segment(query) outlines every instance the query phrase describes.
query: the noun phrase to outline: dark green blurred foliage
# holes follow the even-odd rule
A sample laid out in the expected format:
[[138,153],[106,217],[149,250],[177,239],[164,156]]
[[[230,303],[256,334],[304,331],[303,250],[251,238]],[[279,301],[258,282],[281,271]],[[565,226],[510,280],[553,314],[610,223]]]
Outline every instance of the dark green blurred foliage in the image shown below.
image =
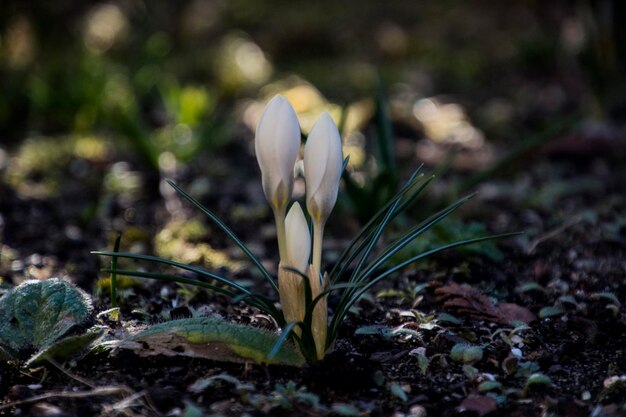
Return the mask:
[[626,8],[623,1],[596,0],[592,1],[580,1],[577,5],[577,11],[588,39],[578,53],[577,57],[593,94],[592,108],[590,110],[594,116],[602,118],[619,115],[623,117],[626,110],[626,101],[624,97],[626,93],[626,82],[624,75],[626,68]]
[[[391,264],[394,264],[404,259],[411,257],[435,247],[439,246],[445,242],[467,240],[476,238],[487,235],[487,230],[484,224],[477,222],[464,222],[455,218],[448,218],[431,229],[430,233],[424,235],[422,239],[415,240],[392,258]],[[490,259],[495,262],[499,262],[503,260],[504,256],[493,241],[484,241],[471,245],[459,247],[457,250],[469,257],[485,257]]]
[[[142,20],[163,25],[163,16],[144,16],[132,7],[107,4],[83,4],[74,10],[67,3],[54,5],[31,5],[5,4],[8,14],[3,14],[0,24],[0,53],[3,61],[0,67],[0,83],[3,93],[0,99],[0,134],[10,142],[33,132],[48,135],[60,133],[85,134],[94,133],[126,142],[137,151],[150,166],[157,169],[159,154],[170,152],[181,162],[187,162],[201,150],[219,146],[225,139],[224,121],[216,118],[219,86],[213,88],[209,78],[194,75],[198,63],[188,57],[186,49],[173,51],[174,37],[167,32],[134,24]],[[166,12],[171,6],[160,6],[157,12]]]
[[[0,137],[3,142],[17,142],[32,134],[96,133],[133,148],[155,169],[160,155],[167,151],[183,162],[206,150],[222,145],[234,123],[227,117],[247,98],[256,98],[264,85],[295,74],[319,88],[330,101],[347,103],[372,94],[379,72],[391,87],[403,86],[413,100],[448,93],[465,108],[491,141],[518,142],[551,119],[574,113],[606,123],[621,124],[626,113],[625,53],[626,31],[624,3],[616,0],[590,0],[542,2],[519,0],[504,3],[444,1],[438,2],[363,2],[358,0],[285,3],[277,0],[263,2],[198,0],[175,2],[108,2],[84,1],[29,2],[10,0],[0,3]],[[398,179],[383,146],[377,148],[379,165],[378,201],[384,201]],[[361,200],[372,192],[352,187],[351,198]],[[253,61],[241,60],[240,51],[252,54]],[[379,129],[377,136],[384,142],[384,133]],[[106,27],[117,29],[107,36]]]
[[375,146],[373,154],[375,156],[377,172],[367,179],[364,185],[357,184],[351,177],[349,171],[344,171],[343,178],[345,186],[345,194],[349,200],[350,205],[359,221],[364,225],[382,207],[386,204],[397,191],[401,175],[398,171],[394,147],[394,138],[386,95],[381,85],[376,100],[376,108],[374,121],[375,127],[372,139]]

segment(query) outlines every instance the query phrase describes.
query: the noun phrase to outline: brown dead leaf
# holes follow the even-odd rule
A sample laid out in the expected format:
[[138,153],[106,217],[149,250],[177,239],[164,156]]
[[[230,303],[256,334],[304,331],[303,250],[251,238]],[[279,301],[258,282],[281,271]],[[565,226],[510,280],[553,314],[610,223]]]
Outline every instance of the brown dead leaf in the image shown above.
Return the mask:
[[509,323],[516,322],[522,322],[527,324],[535,320],[536,317],[531,311],[524,307],[514,303],[498,303],[496,307],[502,317],[506,319]]
[[497,404],[496,400],[490,397],[486,396],[474,396],[465,398],[457,408],[458,412],[471,411],[477,413],[479,417],[481,417],[496,410],[497,408]]
[[517,321],[525,323],[529,323],[537,318],[536,316],[526,308],[513,303],[500,303],[494,306],[488,298],[475,288],[460,285],[454,283],[438,288],[435,291],[438,302],[442,303],[444,308],[452,310],[458,314],[468,316],[472,319],[477,320],[482,320],[505,324],[509,325]]

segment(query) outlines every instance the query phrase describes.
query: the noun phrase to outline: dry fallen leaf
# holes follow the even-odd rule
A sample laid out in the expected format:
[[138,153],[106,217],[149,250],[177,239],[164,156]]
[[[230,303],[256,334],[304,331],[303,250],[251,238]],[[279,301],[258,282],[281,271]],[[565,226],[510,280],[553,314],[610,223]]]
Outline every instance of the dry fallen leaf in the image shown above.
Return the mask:
[[471,397],[468,397],[463,400],[457,409],[459,412],[468,411],[472,411],[478,414],[479,417],[481,417],[496,410],[497,408],[497,404],[496,400],[490,397],[486,396],[475,396]]
[[443,303],[444,309],[454,310],[455,313],[468,316],[473,319],[478,320],[483,320],[505,324],[512,324],[515,322],[529,323],[537,318],[536,316],[526,308],[513,303],[500,303],[494,306],[488,298],[475,288],[463,286],[453,283],[436,289],[435,293],[437,297],[437,301]]

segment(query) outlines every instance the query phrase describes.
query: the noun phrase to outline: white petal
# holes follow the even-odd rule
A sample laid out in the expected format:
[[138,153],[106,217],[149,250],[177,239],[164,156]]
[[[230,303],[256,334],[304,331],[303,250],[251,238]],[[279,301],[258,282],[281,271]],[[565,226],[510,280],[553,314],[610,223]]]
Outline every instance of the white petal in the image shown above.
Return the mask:
[[316,122],[310,133],[306,143],[304,157],[307,199],[307,206],[311,215],[315,217],[325,217],[329,215],[336,201],[342,166],[342,148],[341,139],[337,127],[328,113],[323,113]]
[[287,248],[287,253],[288,263],[293,267],[299,270],[300,272],[305,273],[308,262],[311,249],[311,240],[309,228],[305,217],[300,205],[296,202],[291,207],[286,217],[285,221]]
[[293,183],[293,170],[300,146],[300,129],[297,117],[291,105],[284,97],[276,95],[267,105],[258,124],[255,137],[255,151],[262,174],[263,186],[267,199],[272,203],[276,198],[276,193],[280,185],[287,188],[288,199]]
[[306,177],[307,194],[315,192],[321,184],[326,168],[329,141],[328,140],[328,133],[330,130],[330,123],[334,124],[327,113],[323,113],[316,121],[308,136],[305,146],[304,153],[304,162]]

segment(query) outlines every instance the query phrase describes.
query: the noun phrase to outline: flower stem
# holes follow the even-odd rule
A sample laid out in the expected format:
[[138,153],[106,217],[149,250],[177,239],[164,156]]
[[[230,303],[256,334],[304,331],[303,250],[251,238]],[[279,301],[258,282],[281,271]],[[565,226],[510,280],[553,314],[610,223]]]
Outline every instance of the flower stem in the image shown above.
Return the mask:
[[286,232],[285,227],[285,211],[284,207],[283,209],[274,210],[274,213],[276,228],[279,252],[279,257],[281,262],[287,262]]

